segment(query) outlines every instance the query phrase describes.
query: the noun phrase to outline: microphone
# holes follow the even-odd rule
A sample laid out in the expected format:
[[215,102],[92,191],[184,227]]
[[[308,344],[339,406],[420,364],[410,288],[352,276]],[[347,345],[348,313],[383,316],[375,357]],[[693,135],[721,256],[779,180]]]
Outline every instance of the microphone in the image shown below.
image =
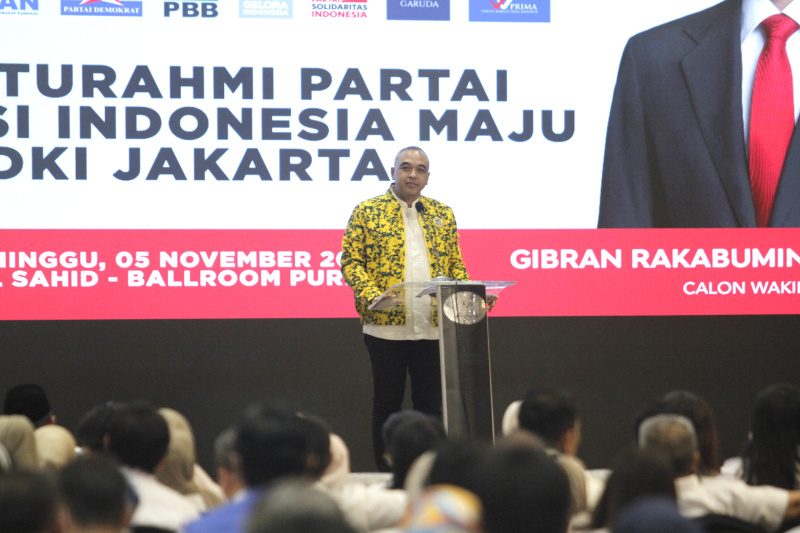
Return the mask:
[[426,221],[424,216],[426,209],[424,205],[420,200],[415,203],[415,208],[419,214],[426,229],[426,235],[431,232],[432,244],[439,275],[431,281],[440,281],[451,280],[454,279],[444,276],[438,251],[436,245],[435,230],[431,230]]

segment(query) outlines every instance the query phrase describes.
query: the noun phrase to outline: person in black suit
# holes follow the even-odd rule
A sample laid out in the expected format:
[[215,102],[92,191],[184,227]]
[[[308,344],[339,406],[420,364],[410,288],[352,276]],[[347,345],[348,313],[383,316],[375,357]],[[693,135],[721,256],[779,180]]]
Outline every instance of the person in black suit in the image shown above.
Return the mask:
[[[764,0],[725,0],[713,7],[643,32],[631,38],[623,52],[609,120],[602,180],[598,228],[622,227],[639,228],[658,227],[691,228],[722,227],[755,227],[757,223],[750,183],[745,122],[749,119],[742,96],[750,89],[743,89],[743,9],[782,11],[791,17],[800,14],[800,1],[784,11],[793,0],[771,0],[774,7]],[[796,129],[791,139],[775,194],[768,227],[800,227],[800,135]],[[753,76],[755,65],[745,62],[745,76]],[[799,70],[795,75],[795,87],[800,83]]]

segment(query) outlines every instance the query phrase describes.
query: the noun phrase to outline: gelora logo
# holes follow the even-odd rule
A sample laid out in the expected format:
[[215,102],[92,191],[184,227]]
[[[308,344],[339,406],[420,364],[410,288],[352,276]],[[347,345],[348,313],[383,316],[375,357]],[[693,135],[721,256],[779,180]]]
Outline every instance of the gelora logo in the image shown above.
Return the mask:
[[240,18],[293,18],[293,0],[240,0],[239,9],[239,14]]

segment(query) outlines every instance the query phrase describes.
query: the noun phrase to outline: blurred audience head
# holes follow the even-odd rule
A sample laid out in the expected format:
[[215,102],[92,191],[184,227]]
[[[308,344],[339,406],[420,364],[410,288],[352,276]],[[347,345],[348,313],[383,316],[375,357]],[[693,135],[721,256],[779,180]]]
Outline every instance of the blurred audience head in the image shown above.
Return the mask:
[[14,470],[35,469],[38,467],[38,462],[34,432],[34,427],[30,420],[23,415],[2,415],[0,418],[0,442],[8,453]]
[[54,533],[58,532],[56,491],[53,483],[44,473],[32,471],[15,471],[0,476],[0,531],[12,533]]
[[347,522],[339,506],[332,497],[313,486],[309,480],[293,479],[283,479],[271,485],[264,498],[258,502],[252,512],[246,529],[247,533],[355,533],[355,529]]
[[652,402],[639,412],[635,420],[636,433],[638,436],[640,423],[647,418],[660,414],[674,414],[681,415],[689,419],[693,425],[698,444],[698,451],[700,455],[697,472],[702,475],[715,475],[719,473],[718,440],[714,414],[707,402],[699,396],[684,390],[675,390]]
[[231,499],[238,493],[245,488],[244,480],[242,475],[240,462],[236,449],[236,432],[234,428],[230,427],[223,431],[214,441],[214,455],[217,474],[217,480],[227,498]]
[[752,411],[749,441],[746,445],[742,455],[743,465],[743,477],[749,485],[770,485],[790,490],[799,489],[797,472],[800,461],[800,389],[790,384],[776,384],[760,392],[756,398]]
[[109,429],[108,450],[124,465],[152,474],[158,465],[165,457],[169,443],[169,430],[164,417],[160,415],[154,405],[148,402],[139,400],[124,405],[113,419]]
[[159,408],[158,412],[166,422],[169,434],[169,442],[165,458],[155,469],[155,474],[160,482],[182,494],[198,494],[199,490],[193,478],[194,474],[194,466],[196,461],[195,442],[191,427],[185,417],[177,411],[167,408]]
[[471,468],[483,461],[487,454],[493,451],[488,445],[459,439],[448,441],[438,448],[435,459],[428,475],[429,485],[453,485],[463,487],[469,487],[471,476]]
[[531,391],[523,400],[519,412],[519,427],[534,433],[544,440],[549,446],[569,455],[576,455],[580,442],[580,421],[575,403],[571,394],[565,391],[546,388],[538,388]]
[[76,435],[78,445],[83,449],[84,453],[106,453],[108,449],[109,432],[115,416],[121,411],[123,404],[115,402],[109,401],[95,406],[82,417],[78,424]]
[[44,469],[56,471],[75,459],[76,455],[76,441],[72,434],[66,428],[53,424],[37,428],[34,432],[34,435],[39,467]]
[[331,459],[331,443],[330,430],[322,419],[311,415],[301,414],[298,421],[305,434],[307,446],[306,453],[306,472],[315,480],[319,480],[322,476],[330,463]]
[[43,388],[37,384],[31,383],[27,383],[13,387],[6,392],[3,410],[3,414],[8,415],[24,415],[33,423],[35,427],[40,427],[47,424],[55,423],[56,418],[52,411],[49,400]]
[[351,471],[350,464],[350,454],[349,449],[341,437],[332,433],[329,435],[330,445],[330,461],[320,480],[326,486],[332,488],[339,487],[345,484]]
[[392,483],[392,488],[399,489],[403,488],[408,470],[416,459],[424,453],[435,448],[446,440],[446,434],[441,421],[418,411],[407,410],[396,413],[390,416],[384,426],[384,434],[386,449],[386,458],[392,469],[393,476]]
[[517,430],[520,429],[519,422],[519,416],[522,400],[518,400],[509,404],[504,413],[502,420],[502,435],[508,435]]
[[619,453],[612,464],[612,472],[607,480],[604,491],[594,511],[592,525],[594,529],[608,528],[625,508],[634,501],[647,496],[661,496],[675,501],[677,496],[674,483],[675,476],[671,465],[666,457],[652,450],[636,448],[632,446]]
[[281,477],[295,475],[302,475],[306,473],[307,455],[307,443],[305,430],[299,421],[299,417],[293,412],[281,407],[266,405],[257,405],[249,408],[236,424],[236,441],[235,448],[241,464],[241,470],[245,484],[250,487],[262,486]]
[[133,511],[133,506],[129,499],[128,484],[118,468],[108,459],[97,456],[87,456],[80,458],[63,468],[57,475],[57,486],[59,498],[62,505],[62,517],[63,533],[69,533],[87,531],[125,531]]
[[675,477],[681,477],[695,472],[699,459],[699,454],[697,450],[697,440],[691,420],[681,415],[661,414],[646,419],[640,424],[639,437],[639,447],[643,449],[653,451],[666,457],[670,463]]
[[485,533],[564,533],[567,527],[570,504],[570,487],[566,472],[545,452],[527,445],[509,444],[487,452],[479,462],[469,469],[464,487],[476,494],[483,505]]

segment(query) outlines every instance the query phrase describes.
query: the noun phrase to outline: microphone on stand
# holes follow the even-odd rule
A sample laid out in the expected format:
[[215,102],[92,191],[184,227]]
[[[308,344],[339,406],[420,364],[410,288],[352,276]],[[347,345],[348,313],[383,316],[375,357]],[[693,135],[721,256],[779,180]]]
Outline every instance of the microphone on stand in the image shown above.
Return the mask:
[[430,281],[449,281],[455,279],[445,276],[444,276],[438,251],[436,244],[435,235],[430,228],[427,223],[424,215],[426,211],[424,204],[420,201],[415,202],[415,208],[419,214],[426,229],[426,235],[431,232],[432,244],[438,271],[438,276]]

